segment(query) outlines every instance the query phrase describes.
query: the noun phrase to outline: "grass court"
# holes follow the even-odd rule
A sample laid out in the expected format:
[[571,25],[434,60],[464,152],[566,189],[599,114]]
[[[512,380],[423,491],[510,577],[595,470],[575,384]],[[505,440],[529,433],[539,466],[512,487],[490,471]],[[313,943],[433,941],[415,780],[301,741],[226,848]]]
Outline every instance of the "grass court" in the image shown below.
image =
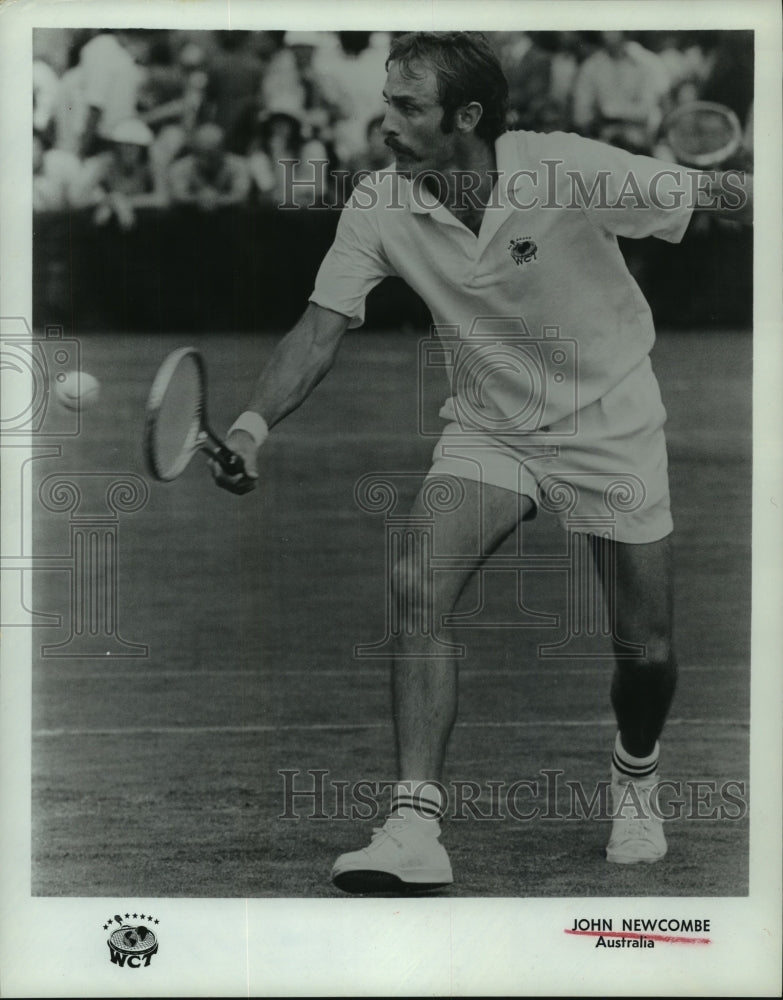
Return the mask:
[[[340,782],[394,777],[387,660],[353,658],[354,646],[378,641],[385,634],[385,520],[358,507],[353,488],[369,472],[406,471],[411,497],[435,442],[417,434],[417,333],[368,331],[347,335],[334,370],[303,406],[275,429],[261,454],[259,490],[239,499],[215,488],[200,456],[174,484],[152,483],[143,509],[118,517],[119,632],[124,640],[148,646],[147,657],[33,658],[32,894],[46,896],[338,897],[328,875],[335,856],[366,844],[373,823],[314,818],[284,819],[282,770],[323,770]],[[748,801],[750,637],[751,336],[745,332],[660,332],[653,359],[669,415],[667,430],[676,543],[676,639],[682,677],[662,743],[661,776],[676,781],[744,782]],[[447,781],[539,780],[542,769],[562,769],[557,805],[569,812],[566,781],[581,781],[588,790],[607,778],[614,726],[609,700],[610,657],[540,660],[536,648],[557,635],[551,628],[478,627],[507,617],[516,597],[513,574],[487,574],[486,604],[475,625],[458,630],[468,652],[461,662],[460,714],[447,758]],[[610,824],[595,819],[449,820],[442,833],[456,876],[449,897],[728,896],[748,893],[748,820],[706,817],[668,822],[669,855],[655,866],[611,866],[603,858]],[[53,473],[92,472],[145,475],[141,447],[145,399],[154,373],[167,351],[190,342],[203,349],[209,368],[211,417],[223,431],[243,405],[277,338],[271,335],[143,336],[109,334],[81,336],[82,368],[100,378],[103,396],[59,457],[36,461],[35,485]],[[68,572],[53,568],[35,573],[35,609],[62,615],[62,625],[34,630],[34,649],[68,639],[71,609]],[[537,612],[564,616],[564,574],[530,571],[524,581],[525,602]],[[68,552],[69,514],[47,510],[35,505],[36,554]],[[524,550],[537,554],[562,553],[565,538],[552,517],[543,513],[525,530]],[[424,402],[434,416],[441,401],[435,393]]]

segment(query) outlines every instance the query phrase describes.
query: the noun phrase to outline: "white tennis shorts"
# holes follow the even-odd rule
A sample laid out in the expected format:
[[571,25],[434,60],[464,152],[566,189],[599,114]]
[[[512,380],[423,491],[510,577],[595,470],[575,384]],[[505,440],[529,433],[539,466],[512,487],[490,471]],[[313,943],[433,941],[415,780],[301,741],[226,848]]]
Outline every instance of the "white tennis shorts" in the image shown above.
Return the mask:
[[500,487],[531,497],[536,506],[528,517],[534,517],[539,507],[556,515],[565,530],[612,537],[619,542],[646,543],[659,540],[672,532],[666,446],[663,428],[667,416],[648,357],[602,398],[578,411],[574,433],[558,433],[559,429],[574,431],[573,416],[533,435],[505,436],[466,430],[454,421],[446,426],[436,446],[429,475],[449,475]]

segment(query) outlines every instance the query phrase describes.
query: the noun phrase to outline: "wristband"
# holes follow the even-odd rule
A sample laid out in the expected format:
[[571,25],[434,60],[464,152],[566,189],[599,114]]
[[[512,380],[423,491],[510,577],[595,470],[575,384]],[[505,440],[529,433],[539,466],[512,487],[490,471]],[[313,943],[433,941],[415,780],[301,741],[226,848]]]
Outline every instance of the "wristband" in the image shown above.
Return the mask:
[[247,410],[243,412],[229,429],[227,436],[234,431],[243,431],[251,436],[257,448],[260,448],[266,439],[269,433],[269,428],[264,418],[254,411]]

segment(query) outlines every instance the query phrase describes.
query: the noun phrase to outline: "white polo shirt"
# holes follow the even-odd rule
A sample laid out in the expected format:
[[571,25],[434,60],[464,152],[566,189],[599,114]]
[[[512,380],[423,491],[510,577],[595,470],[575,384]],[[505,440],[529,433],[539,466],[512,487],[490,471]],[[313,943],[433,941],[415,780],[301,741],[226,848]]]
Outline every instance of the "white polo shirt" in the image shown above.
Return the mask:
[[386,276],[400,275],[422,298],[430,310],[444,346],[454,393],[441,414],[471,429],[524,433],[559,421],[603,396],[647,356],[654,341],[653,320],[647,303],[626,266],[616,238],[655,236],[675,243],[682,238],[693,210],[688,170],[570,134],[519,132],[504,133],[496,142],[498,178],[477,237],[422,186],[387,170],[358,185],[340,218],[334,243],[321,264],[310,301],[350,317],[349,327],[362,325],[366,294]]

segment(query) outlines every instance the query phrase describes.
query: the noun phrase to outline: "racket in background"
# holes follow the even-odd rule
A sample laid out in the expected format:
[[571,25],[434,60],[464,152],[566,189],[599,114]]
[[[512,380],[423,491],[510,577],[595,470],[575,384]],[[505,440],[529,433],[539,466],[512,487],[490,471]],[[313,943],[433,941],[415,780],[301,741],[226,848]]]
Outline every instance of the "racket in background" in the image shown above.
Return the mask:
[[704,101],[692,101],[675,108],[666,115],[661,125],[660,140],[671,152],[675,160],[682,165],[705,170],[714,169],[724,164],[741,149],[743,141],[742,127],[735,112],[722,104]]
[[208,426],[206,403],[206,365],[199,351],[191,347],[183,347],[169,354],[161,365],[153,381],[147,402],[144,438],[144,452],[148,470],[153,477],[164,482],[172,481],[182,474],[195,454],[200,451],[217,461],[227,475],[236,476],[246,472],[242,458],[229,449]]

